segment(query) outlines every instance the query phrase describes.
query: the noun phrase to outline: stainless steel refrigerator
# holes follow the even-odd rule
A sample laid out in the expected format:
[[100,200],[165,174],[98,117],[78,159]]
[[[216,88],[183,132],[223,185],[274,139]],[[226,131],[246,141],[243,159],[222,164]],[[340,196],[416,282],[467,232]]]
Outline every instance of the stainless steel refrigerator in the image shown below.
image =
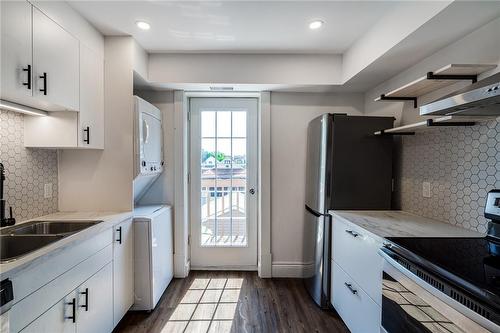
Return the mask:
[[308,291],[316,303],[323,308],[327,308],[330,303],[331,247],[331,217],[328,213],[329,210],[387,210],[391,208],[392,177],[392,138],[388,136],[375,136],[373,132],[393,127],[394,118],[386,117],[348,116],[344,114],[325,114],[312,120],[308,125],[307,152],[304,245],[304,256],[307,262],[314,263],[306,274],[305,284]]

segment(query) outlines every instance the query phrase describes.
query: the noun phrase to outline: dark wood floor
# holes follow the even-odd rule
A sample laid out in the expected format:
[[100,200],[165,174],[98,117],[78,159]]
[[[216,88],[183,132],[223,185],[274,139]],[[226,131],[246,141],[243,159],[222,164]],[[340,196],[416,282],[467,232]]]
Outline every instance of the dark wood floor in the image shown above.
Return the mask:
[[[173,280],[154,311],[150,313],[142,312],[129,312],[118,325],[114,332],[159,332],[164,333],[181,332],[250,332],[349,332],[336,313],[319,309],[313,302],[305,290],[301,279],[260,279],[256,272],[212,272],[192,271],[188,278]],[[203,304],[210,303],[209,296],[219,297],[213,304]]]

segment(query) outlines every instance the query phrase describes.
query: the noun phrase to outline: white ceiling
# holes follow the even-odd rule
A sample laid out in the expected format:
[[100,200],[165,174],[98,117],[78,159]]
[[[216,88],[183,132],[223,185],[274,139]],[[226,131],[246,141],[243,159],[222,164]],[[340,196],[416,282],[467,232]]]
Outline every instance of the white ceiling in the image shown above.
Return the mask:
[[[370,29],[371,26],[383,18],[385,12],[394,6],[401,5],[401,2],[389,1],[242,1],[204,1],[200,2],[184,1],[148,1],[70,1],[70,5],[83,15],[105,35],[132,35],[148,52],[223,52],[246,53],[343,53],[349,46]],[[308,23],[316,18],[322,20],[326,23],[321,29],[312,31],[308,27]],[[134,25],[137,20],[143,20],[151,24],[150,31],[142,31]]]

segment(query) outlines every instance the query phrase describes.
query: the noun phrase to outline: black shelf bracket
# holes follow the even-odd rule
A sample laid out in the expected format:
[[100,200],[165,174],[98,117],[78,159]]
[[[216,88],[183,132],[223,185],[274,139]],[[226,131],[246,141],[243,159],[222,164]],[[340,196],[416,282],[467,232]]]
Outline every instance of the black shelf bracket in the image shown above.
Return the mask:
[[388,97],[383,94],[381,95],[380,96],[380,100],[391,101],[413,101],[413,107],[416,108],[417,108],[417,97]]
[[457,122],[434,122],[433,119],[427,119],[427,126],[430,127],[441,127],[464,126],[471,126],[475,125],[475,122],[469,122],[465,121]]
[[473,84],[474,83],[477,82],[477,75],[465,75],[455,74],[457,75],[451,74],[435,74],[432,72],[428,72],[427,75],[427,79],[430,80],[471,80]]
[[415,135],[415,132],[390,132],[388,133],[384,131],[386,130],[381,130],[379,135],[383,136],[386,135],[394,136],[398,135],[407,136],[411,135]]

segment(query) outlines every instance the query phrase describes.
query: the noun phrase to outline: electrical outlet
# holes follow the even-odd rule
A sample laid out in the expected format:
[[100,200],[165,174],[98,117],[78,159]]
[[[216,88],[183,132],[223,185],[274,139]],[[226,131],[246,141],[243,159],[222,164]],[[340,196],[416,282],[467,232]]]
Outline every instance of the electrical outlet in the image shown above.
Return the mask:
[[52,198],[53,191],[52,187],[52,183],[47,183],[49,184],[44,184],[44,198]]
[[431,196],[431,186],[430,182],[423,182],[422,185],[422,193],[423,197],[428,198],[432,197]]

